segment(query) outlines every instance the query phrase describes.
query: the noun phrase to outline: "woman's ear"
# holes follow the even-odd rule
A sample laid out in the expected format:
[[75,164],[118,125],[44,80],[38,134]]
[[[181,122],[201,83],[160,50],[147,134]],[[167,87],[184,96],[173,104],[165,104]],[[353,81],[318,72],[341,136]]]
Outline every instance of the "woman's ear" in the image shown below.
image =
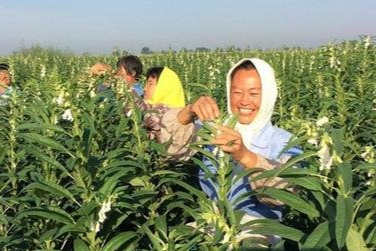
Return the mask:
[[134,71],[132,72],[130,72],[132,77],[132,78],[136,78],[136,72]]
[[5,82],[6,78],[6,75],[2,72],[0,72],[0,82]]

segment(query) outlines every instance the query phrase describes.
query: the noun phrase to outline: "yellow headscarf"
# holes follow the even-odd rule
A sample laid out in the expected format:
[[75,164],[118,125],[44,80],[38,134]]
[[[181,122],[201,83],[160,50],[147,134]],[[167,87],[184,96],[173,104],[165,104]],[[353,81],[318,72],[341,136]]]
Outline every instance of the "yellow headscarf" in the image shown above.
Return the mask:
[[171,108],[180,108],[185,107],[185,102],[184,91],[180,80],[177,74],[173,71],[165,66],[159,78],[153,95],[150,101],[148,99],[148,103],[155,105],[161,104],[166,105]]

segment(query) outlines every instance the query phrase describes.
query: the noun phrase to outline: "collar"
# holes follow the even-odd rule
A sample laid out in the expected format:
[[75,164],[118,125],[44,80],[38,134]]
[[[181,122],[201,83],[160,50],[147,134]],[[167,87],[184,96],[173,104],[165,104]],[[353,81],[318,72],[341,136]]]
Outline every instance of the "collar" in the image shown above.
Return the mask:
[[265,148],[269,147],[273,137],[274,133],[274,128],[271,122],[269,121],[254,137],[252,141],[251,147]]

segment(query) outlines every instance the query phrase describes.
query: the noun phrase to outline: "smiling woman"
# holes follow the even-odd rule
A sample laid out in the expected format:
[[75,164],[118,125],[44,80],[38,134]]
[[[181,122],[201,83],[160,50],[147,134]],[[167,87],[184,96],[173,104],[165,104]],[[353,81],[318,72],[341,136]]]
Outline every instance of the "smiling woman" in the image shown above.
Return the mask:
[[[246,169],[259,168],[268,170],[279,167],[289,159],[301,152],[298,146],[283,152],[292,134],[272,125],[270,121],[277,95],[277,88],[273,68],[261,59],[242,59],[231,68],[227,76],[227,113],[239,116],[234,129],[226,126],[216,126],[219,132],[212,141],[213,147],[206,147],[215,154],[214,149],[218,148],[231,155],[236,167],[233,174],[239,174]],[[165,114],[162,120],[163,129],[162,136],[165,142],[172,141],[168,150],[171,155],[181,159],[188,159],[194,152],[186,147],[190,142],[195,141],[194,131],[206,121],[212,121],[220,116],[219,108],[215,100],[210,97],[200,97],[195,103],[187,105],[184,109],[170,111]],[[275,178],[267,183],[261,181],[253,182],[249,177],[243,177],[233,184],[231,189],[227,196],[229,201],[233,202],[234,209],[238,209],[253,217],[277,219],[281,217],[281,204],[268,198],[257,198],[253,196],[244,196],[253,189],[265,186],[279,186],[286,184],[279,178]],[[199,176],[202,189],[212,200],[218,200],[218,185],[215,180],[207,177],[204,170],[200,170]],[[204,158],[205,166],[214,174],[218,173],[217,167],[209,159]],[[220,159],[220,155],[215,156]]]
[[242,68],[239,67],[234,70],[231,75],[232,79],[230,94],[230,104],[232,113],[237,114],[239,123],[244,124],[249,124],[253,121],[259,110],[261,103],[262,92],[260,76],[250,61],[246,61]]

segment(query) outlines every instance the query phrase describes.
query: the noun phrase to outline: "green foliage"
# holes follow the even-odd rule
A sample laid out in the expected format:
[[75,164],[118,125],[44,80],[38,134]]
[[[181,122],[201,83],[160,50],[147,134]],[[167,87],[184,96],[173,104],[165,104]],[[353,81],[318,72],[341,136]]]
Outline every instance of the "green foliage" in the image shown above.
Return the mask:
[[[101,61],[114,65],[117,59],[116,55],[104,57],[75,56],[50,49],[36,48],[7,57],[17,90],[0,107],[0,250],[189,250],[266,249],[264,240],[240,235],[245,228],[262,235],[277,235],[284,239],[275,250],[310,250],[374,250],[376,246],[376,175],[376,133],[375,120],[376,46],[365,36],[358,41],[324,45],[316,50],[292,49],[253,51],[180,52],[156,53],[141,56],[146,68],[159,65],[167,66],[175,70],[183,82],[189,103],[203,94],[214,96],[222,107],[226,107],[225,88],[226,73],[233,63],[244,57],[259,57],[270,63],[275,70],[279,87],[279,95],[273,119],[275,124],[298,135],[289,146],[301,145],[305,153],[285,163],[281,168],[269,171],[247,170],[231,179],[233,165],[226,154],[219,158],[201,148],[212,140],[215,128],[207,123],[198,134],[203,141],[191,145],[218,165],[219,171],[216,176],[206,169],[206,176],[219,183],[219,200],[213,203],[197,186],[197,167],[207,168],[198,157],[189,162],[169,163],[163,146],[148,140],[146,131],[141,125],[143,114],[137,110],[132,97],[126,90],[123,83],[108,76],[96,78],[88,76],[87,70],[94,62]],[[243,213],[235,210],[226,195],[233,182],[252,173],[254,180],[280,177],[289,182],[291,188],[282,189],[270,188],[258,189],[247,195],[267,196],[286,204],[282,222],[266,219],[259,219],[242,222]],[[105,82],[113,87],[109,90],[96,93],[96,87]],[[124,114],[124,105],[134,110],[129,117]],[[217,123],[232,123],[226,118],[221,118]]]

